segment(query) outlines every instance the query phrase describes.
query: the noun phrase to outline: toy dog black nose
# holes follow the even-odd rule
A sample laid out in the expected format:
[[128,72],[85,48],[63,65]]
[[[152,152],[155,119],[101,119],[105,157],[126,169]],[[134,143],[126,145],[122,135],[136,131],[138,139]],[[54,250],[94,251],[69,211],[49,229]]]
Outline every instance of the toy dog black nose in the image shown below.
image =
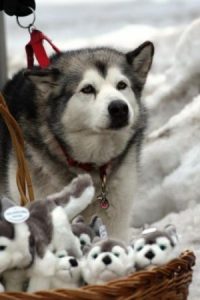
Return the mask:
[[111,256],[106,255],[102,260],[106,266],[107,265],[108,265],[112,263],[112,261],[110,257]]
[[145,255],[145,257],[151,260],[152,259],[153,259],[155,255],[153,251],[151,250],[149,250]]
[[77,260],[72,258],[72,259],[69,260],[70,265],[73,267],[77,267],[78,265],[78,264]]
[[108,107],[108,111],[110,116],[111,121],[110,128],[115,129],[117,129],[126,126],[128,123],[129,110],[128,106],[124,101],[120,100],[115,100],[111,102]]

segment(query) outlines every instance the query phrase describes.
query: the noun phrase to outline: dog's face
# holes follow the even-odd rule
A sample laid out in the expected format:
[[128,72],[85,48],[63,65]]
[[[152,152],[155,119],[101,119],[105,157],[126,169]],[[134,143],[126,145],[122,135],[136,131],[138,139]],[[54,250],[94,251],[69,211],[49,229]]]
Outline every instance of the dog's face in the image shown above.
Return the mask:
[[151,229],[149,233],[147,228],[146,233],[142,234],[141,238],[137,239],[133,244],[133,246],[135,253],[135,264],[137,269],[141,269],[146,268],[150,266],[158,266],[162,265],[166,263],[171,259],[173,258],[173,254],[175,246],[177,242],[174,232],[171,236],[166,230],[164,231],[159,231],[155,229],[155,231],[154,232],[151,227]]
[[80,282],[81,278],[81,270],[80,265],[77,259],[73,256],[69,256],[66,252],[67,251],[58,251],[56,255],[57,258],[55,270],[55,279],[58,281],[60,281],[60,284],[63,285],[63,288],[69,286],[67,285],[73,284],[77,286]]
[[132,251],[119,242],[114,240],[105,240],[99,242],[92,247],[89,251],[87,255],[83,258],[82,265],[83,276],[85,281],[90,284],[101,284],[113,279],[123,276],[125,276],[130,273],[133,269],[134,262],[133,259],[133,255]]
[[[86,141],[87,147],[83,143],[82,148],[83,152],[85,149],[84,158],[90,153],[90,160],[95,162],[102,155],[95,153],[93,158],[89,148],[95,147],[91,143],[105,142],[102,138],[108,137],[115,145],[115,150],[110,149],[109,155],[115,157],[122,151],[133,134],[141,111],[140,95],[152,62],[153,50],[153,44],[147,41],[135,50],[126,54],[107,48],[87,49],[66,53],[53,60],[52,67],[57,68],[36,72],[31,72],[29,75],[35,83],[43,98],[48,99],[48,114],[47,118],[50,126],[53,133],[61,143],[71,149],[73,156],[77,157],[79,161],[82,161],[81,153],[76,153],[77,144],[80,144],[80,135]],[[106,161],[109,159],[104,155]]]
[[165,237],[158,237],[158,238],[154,240],[155,241],[151,243],[145,242],[147,241],[143,238],[142,238],[137,241],[136,242],[134,246],[135,248],[135,253],[136,267],[139,269],[144,268],[150,265],[155,265],[157,266],[165,264],[168,260],[170,255],[173,250],[173,246],[170,243],[169,239]]
[[4,221],[0,221],[0,273],[13,268],[20,268],[25,267],[30,264],[32,260],[32,256],[30,252],[29,245],[29,237],[30,233],[26,224],[20,224],[14,225],[7,222],[3,220]]
[[80,131],[84,130],[89,133],[91,132],[98,134],[105,131],[112,130],[118,130],[126,127],[127,128],[132,126],[136,117],[138,108],[135,96],[133,91],[131,88],[131,83],[128,77],[122,73],[119,67],[113,67],[108,69],[106,74],[101,74],[98,69],[92,68],[84,72],[82,78],[69,102],[67,107],[64,112],[61,120],[66,132],[71,128],[71,131]]

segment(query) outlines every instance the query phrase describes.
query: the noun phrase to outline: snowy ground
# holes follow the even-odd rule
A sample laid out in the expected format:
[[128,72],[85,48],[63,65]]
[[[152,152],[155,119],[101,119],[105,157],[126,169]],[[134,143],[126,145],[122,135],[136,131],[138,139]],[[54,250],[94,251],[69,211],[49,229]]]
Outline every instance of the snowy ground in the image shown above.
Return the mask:
[[[144,100],[149,109],[150,119],[142,157],[141,184],[134,204],[133,217],[133,226],[139,227],[146,223],[156,223],[158,227],[170,223],[175,224],[181,237],[181,249],[193,249],[197,257],[197,264],[190,293],[190,300],[200,300],[200,286],[198,282],[200,275],[200,164],[200,19],[188,27],[189,23],[199,16],[200,4],[199,0],[161,0],[97,1],[86,1],[91,3],[83,4],[84,0],[76,0],[74,6],[69,1],[42,1],[38,2],[37,19],[37,26],[52,38],[56,45],[62,49],[76,48],[84,46],[109,45],[122,49],[132,49],[145,40],[150,38],[155,44],[156,50],[154,64],[145,89]],[[7,18],[9,70],[10,74],[26,64],[23,47],[29,38],[26,32],[16,26],[14,18]]]

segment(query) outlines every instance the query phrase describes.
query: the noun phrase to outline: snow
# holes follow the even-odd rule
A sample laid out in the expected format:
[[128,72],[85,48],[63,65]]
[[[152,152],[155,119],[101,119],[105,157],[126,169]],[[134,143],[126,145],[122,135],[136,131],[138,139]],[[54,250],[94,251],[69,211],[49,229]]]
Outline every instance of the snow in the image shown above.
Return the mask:
[[[193,282],[190,291],[189,300],[200,300],[200,288],[198,281],[200,274],[200,175],[200,22],[197,18],[200,10],[200,2],[196,0],[151,0],[119,1],[111,0],[105,1],[83,0],[69,1],[59,0],[55,1],[44,0],[37,4],[37,26],[52,38],[54,43],[61,49],[70,49],[87,46],[107,45],[124,50],[133,49],[145,40],[153,40],[156,49],[154,63],[145,88],[143,99],[149,110],[149,124],[146,136],[141,159],[140,186],[134,201],[132,224],[135,227],[141,227],[145,224],[154,224],[161,228],[165,225],[170,223],[175,224],[180,235],[180,249],[193,249],[197,257],[197,265],[195,269]],[[10,75],[14,72],[25,65],[25,57],[23,46],[27,43],[29,36],[27,32],[17,27],[14,18],[6,17],[7,26],[9,69]]]
[[[200,112],[200,42],[198,34],[200,27],[200,19],[194,21],[191,25],[184,30],[177,39],[169,65],[164,67],[155,59],[156,72],[153,70],[146,87],[144,98],[146,105],[149,109],[150,117],[148,130],[145,141],[141,164],[141,169],[140,186],[134,206],[132,224],[137,227],[156,222],[156,225],[161,228],[165,225],[169,223],[175,224],[181,236],[181,249],[193,249],[197,257],[197,263],[194,274],[194,279],[190,291],[190,295],[189,299],[194,300],[199,299],[200,293],[200,289],[197,283],[200,272],[199,262],[200,256],[200,237],[199,233],[200,223],[199,213],[200,209]],[[171,47],[168,47],[168,55],[171,55]]]

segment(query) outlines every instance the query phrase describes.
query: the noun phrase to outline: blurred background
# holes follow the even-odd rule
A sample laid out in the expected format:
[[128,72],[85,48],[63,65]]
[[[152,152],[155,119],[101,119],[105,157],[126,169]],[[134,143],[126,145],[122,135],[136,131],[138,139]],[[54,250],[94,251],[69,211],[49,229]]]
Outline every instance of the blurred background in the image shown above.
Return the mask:
[[[160,30],[164,30],[166,35],[179,32],[186,25],[199,16],[200,10],[200,0],[100,0],[36,0],[37,5],[35,26],[51,38],[55,44],[63,50],[68,49],[76,48],[84,46],[105,44],[125,48],[130,48],[146,39],[150,38]],[[21,66],[25,66],[25,61],[24,46],[29,39],[28,31],[18,27],[15,17],[5,16],[8,57],[9,75]],[[29,24],[32,16],[20,18],[21,24]],[[172,38],[171,43],[175,43]]]

